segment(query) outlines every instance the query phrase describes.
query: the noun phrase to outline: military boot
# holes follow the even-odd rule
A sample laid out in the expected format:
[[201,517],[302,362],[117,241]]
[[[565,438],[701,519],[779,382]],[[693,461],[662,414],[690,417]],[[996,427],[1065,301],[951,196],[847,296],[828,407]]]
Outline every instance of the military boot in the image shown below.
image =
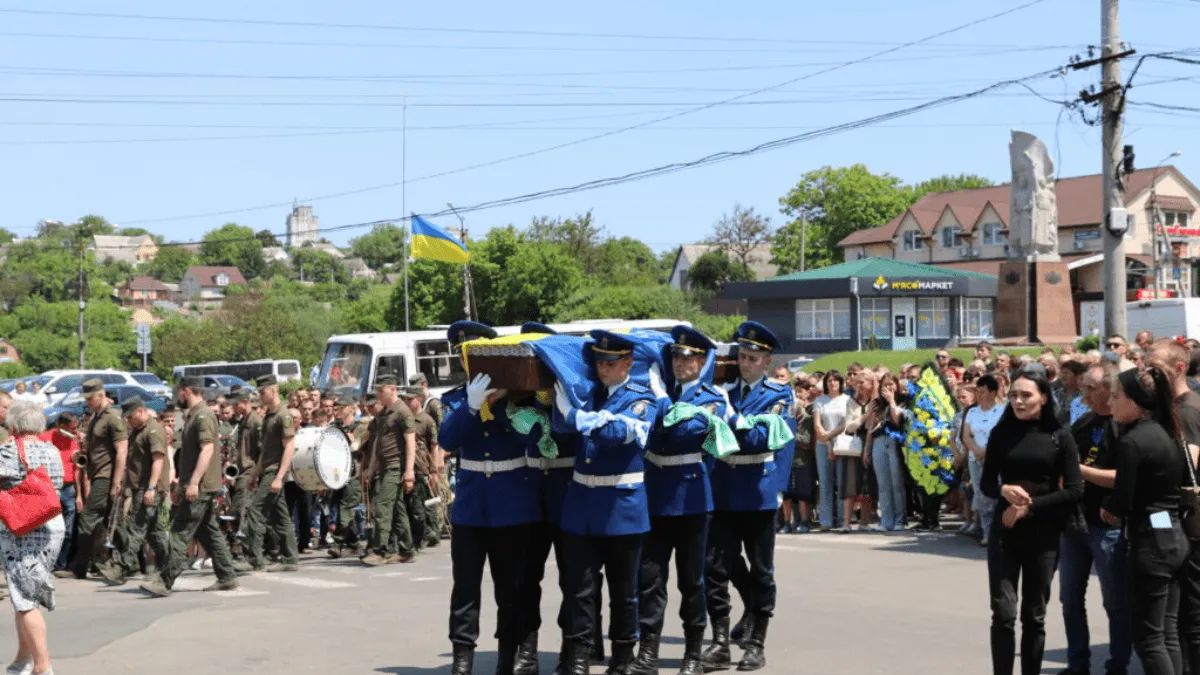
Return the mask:
[[730,638],[732,643],[742,646],[744,641],[749,637],[752,628],[753,620],[753,615],[747,610],[745,610],[737,623],[733,625],[730,631]]
[[592,645],[585,640],[567,640],[563,648],[564,659],[562,663],[562,675],[589,675],[591,662]]
[[769,618],[765,616],[760,615],[755,618],[752,632],[746,643],[744,655],[737,668],[738,671],[752,671],[761,669],[767,665],[764,650]]
[[515,642],[501,641],[498,648],[497,660],[495,672],[495,675],[513,675],[517,652],[520,645]]
[[539,670],[538,657],[538,636],[536,631],[532,631],[521,643],[518,648],[516,656],[516,662],[513,669],[514,675],[538,675]]
[[700,675],[704,672],[701,660],[701,654],[703,646],[703,628],[686,628],[685,633],[685,649],[679,675]]
[[605,675],[630,675],[634,656],[635,641],[614,641],[612,645],[612,655]]
[[703,653],[701,659],[703,668],[705,672],[728,669],[732,664],[730,650],[729,619],[725,618],[713,618],[712,623],[712,643]]
[[452,666],[451,675],[471,675],[473,670],[474,648],[470,646],[454,643],[453,647]]
[[639,644],[638,653],[628,672],[632,675],[658,675],[658,659],[661,635],[648,633],[643,635]]

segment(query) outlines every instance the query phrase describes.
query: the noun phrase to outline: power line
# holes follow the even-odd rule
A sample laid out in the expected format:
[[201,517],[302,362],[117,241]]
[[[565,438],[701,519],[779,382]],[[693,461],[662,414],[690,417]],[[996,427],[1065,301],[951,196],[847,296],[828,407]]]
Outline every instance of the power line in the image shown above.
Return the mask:
[[[432,178],[517,160],[613,136],[647,126],[669,121],[688,115],[725,105],[735,104],[753,96],[865,62],[913,46],[934,40],[1001,17],[1009,15],[1042,3],[1047,0],[1032,0],[999,12],[892,47],[844,63],[786,80],[780,83],[643,122],[558,144],[439,174],[428,176]],[[162,222],[237,213],[268,208],[277,208],[277,205],[264,206],[168,218],[144,219],[129,222]],[[397,182],[347,191],[328,196],[306,199],[312,201],[368,192],[397,186]]]

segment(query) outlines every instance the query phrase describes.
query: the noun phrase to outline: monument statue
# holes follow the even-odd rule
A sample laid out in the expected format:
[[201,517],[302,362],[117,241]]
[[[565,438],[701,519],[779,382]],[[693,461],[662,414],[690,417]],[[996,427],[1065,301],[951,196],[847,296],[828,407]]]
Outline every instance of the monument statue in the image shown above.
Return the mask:
[[1009,148],[1012,177],[1010,196],[1009,237],[1009,257],[1033,261],[1059,261],[1054,166],[1045,144],[1032,134],[1013,130]]

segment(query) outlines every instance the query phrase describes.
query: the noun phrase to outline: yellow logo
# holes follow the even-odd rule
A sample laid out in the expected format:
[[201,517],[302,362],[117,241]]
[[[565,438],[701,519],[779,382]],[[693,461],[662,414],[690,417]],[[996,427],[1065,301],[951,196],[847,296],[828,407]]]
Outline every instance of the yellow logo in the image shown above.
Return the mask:
[[882,291],[887,289],[889,285],[886,279],[880,274],[874,282],[873,287],[878,291]]

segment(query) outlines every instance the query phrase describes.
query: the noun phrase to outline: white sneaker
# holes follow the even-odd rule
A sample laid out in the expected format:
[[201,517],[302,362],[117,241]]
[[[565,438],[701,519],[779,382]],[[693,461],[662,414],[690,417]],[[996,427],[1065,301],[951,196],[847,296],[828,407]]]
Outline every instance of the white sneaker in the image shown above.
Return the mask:
[[203,565],[203,559],[196,559],[189,565],[190,569],[194,570],[198,570],[202,569]]
[[210,569],[213,567],[212,560],[211,558],[205,558],[202,562],[202,567]]
[[6,671],[6,675],[30,675],[34,666],[31,658],[21,663],[14,662],[7,667]]

